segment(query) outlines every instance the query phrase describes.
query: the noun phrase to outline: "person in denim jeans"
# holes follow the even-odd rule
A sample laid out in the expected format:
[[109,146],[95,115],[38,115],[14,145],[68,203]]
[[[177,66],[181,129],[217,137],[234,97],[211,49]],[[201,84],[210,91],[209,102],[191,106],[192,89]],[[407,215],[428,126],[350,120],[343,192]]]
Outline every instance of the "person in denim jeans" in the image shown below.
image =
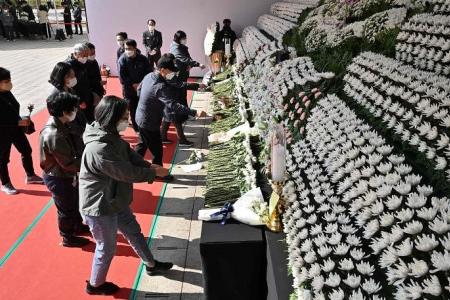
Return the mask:
[[118,291],[119,287],[113,283],[106,281],[108,270],[115,254],[117,230],[119,230],[146,265],[146,270],[149,275],[171,269],[173,264],[158,261],[154,259],[139,225],[130,208],[134,182],[145,182],[152,183],[156,176],[168,176],[168,170],[159,166],[153,166],[133,150],[127,142],[122,139],[119,133],[128,128],[129,112],[127,101],[114,96],[106,96],[99,103],[95,112],[95,122],[87,126],[83,137],[86,145],[82,160],[80,174],[80,211],[83,218],[90,228],[91,232],[96,243],[96,247],[92,265],[91,276],[86,286],[86,293],[97,295],[111,295]]

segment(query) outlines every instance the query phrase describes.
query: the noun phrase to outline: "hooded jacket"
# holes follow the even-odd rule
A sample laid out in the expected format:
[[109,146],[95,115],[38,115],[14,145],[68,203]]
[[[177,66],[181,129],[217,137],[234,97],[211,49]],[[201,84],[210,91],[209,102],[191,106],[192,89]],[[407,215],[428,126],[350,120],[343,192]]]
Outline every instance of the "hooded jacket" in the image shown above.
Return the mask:
[[101,128],[96,121],[92,125],[87,126],[83,137],[86,146],[82,159],[79,179],[80,211],[82,215],[93,216],[98,216],[111,215],[119,212],[128,207],[132,201],[133,187],[132,183],[139,182],[153,182],[156,174],[150,163],[146,161],[132,149],[128,143],[121,138],[119,134],[115,133],[110,133]]

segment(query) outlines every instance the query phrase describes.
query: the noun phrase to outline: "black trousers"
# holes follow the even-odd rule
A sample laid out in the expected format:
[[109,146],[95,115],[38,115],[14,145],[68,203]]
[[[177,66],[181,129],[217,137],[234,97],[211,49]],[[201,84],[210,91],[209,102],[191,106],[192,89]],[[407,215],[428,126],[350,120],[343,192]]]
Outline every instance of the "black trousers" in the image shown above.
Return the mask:
[[[179,141],[186,141],[186,138],[184,133],[183,124],[182,122],[174,122],[174,125],[176,129],[177,134]],[[162,121],[161,132],[162,141],[163,140],[168,140],[167,136],[168,130],[170,126],[171,122]]]
[[[75,34],[79,34],[77,33],[83,34],[83,30],[82,28],[81,21],[79,22],[75,21]],[[79,27],[80,33],[78,30]]]
[[17,150],[18,150],[22,157],[22,164],[28,177],[36,174],[33,167],[32,153],[32,149],[25,134],[22,129],[18,127],[19,128],[6,129],[2,129],[3,133],[0,139],[0,179],[3,185],[10,183],[10,180],[8,168],[8,163],[10,162],[10,158],[11,146],[14,145]]
[[78,227],[82,225],[82,219],[79,210],[79,201],[78,186],[74,186],[74,178],[66,178],[50,176],[45,174],[44,177],[44,181],[48,189],[51,193],[57,210],[58,226],[61,237],[69,237],[74,235]]
[[154,55],[147,54],[149,55],[147,55],[151,68],[152,72],[153,71],[155,66],[156,66],[158,61],[161,57],[161,53],[160,51],[156,51],[158,52]]
[[65,26],[66,34],[68,36],[72,36],[73,34],[73,32],[71,24],[69,24],[66,22],[68,21],[63,21],[66,23],[67,23]]
[[40,24],[42,28],[42,32],[44,33],[47,38],[51,38],[51,28],[49,23],[43,23],[41,24]]
[[[149,149],[153,156],[152,164],[162,165],[163,161],[163,146],[162,142],[161,133],[159,130],[155,131],[151,131],[141,128],[140,128],[139,132],[142,139],[147,148]],[[143,156],[142,151],[141,153],[137,152]],[[144,155],[146,149],[144,147]]]

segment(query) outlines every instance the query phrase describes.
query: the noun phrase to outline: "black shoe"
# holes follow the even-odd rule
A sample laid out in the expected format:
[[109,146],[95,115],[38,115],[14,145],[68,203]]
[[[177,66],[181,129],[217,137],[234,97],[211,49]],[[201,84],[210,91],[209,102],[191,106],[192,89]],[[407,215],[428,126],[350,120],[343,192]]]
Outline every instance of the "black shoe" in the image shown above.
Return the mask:
[[111,282],[106,282],[101,285],[97,287],[92,286],[89,281],[86,281],[86,293],[90,294],[91,295],[112,295],[116,293],[120,288],[118,286]]
[[80,225],[78,225],[75,230],[76,234],[86,234],[90,233],[90,229],[88,225],[82,224]]
[[193,142],[186,140],[183,140],[179,141],[179,146],[186,146],[191,147],[195,144]]
[[82,237],[72,236],[70,237],[64,237],[62,242],[62,246],[67,247],[82,247],[88,245],[90,242],[90,240]]
[[156,260],[155,261],[155,265],[154,267],[150,267],[146,266],[146,271],[149,276],[153,276],[165,271],[169,270],[173,267],[173,263],[165,262],[160,262]]
[[166,175],[168,176],[160,177],[156,177],[156,180],[159,181],[168,182],[172,182],[174,180],[174,176],[172,175]]

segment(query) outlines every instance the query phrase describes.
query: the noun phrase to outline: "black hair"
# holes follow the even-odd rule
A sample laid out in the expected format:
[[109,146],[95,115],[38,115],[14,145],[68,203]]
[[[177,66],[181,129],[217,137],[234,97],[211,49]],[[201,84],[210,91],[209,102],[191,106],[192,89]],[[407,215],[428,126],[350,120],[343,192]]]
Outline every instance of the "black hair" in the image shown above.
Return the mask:
[[182,39],[186,39],[187,37],[186,33],[183,31],[180,30],[176,32],[174,36],[174,39],[173,39],[176,43],[180,44],[180,42]]
[[154,23],[152,24],[156,25],[156,21],[153,19],[149,19],[147,22],[147,26],[149,23]]
[[95,45],[89,42],[85,42],[87,43],[84,43],[89,49],[94,50],[95,50]]
[[58,89],[62,89],[65,85],[65,77],[72,69],[71,65],[65,62],[58,62],[51,73],[50,78],[48,82]]
[[78,107],[79,103],[79,97],[73,94],[65,92],[61,92],[52,96],[47,99],[47,108],[50,115],[56,117],[62,117],[64,112],[69,113],[74,111]]
[[125,45],[130,46],[134,48],[137,48],[137,42],[133,39],[129,39],[125,41]]
[[41,10],[47,11],[47,7],[44,5],[39,5],[39,10],[40,10],[43,11]]
[[95,109],[95,119],[99,124],[101,128],[108,132],[113,133],[118,133],[116,128],[117,124],[122,118],[125,113],[128,109],[128,102],[121,98],[114,96],[104,96]]
[[6,80],[10,80],[11,78],[11,76],[10,71],[4,68],[0,67],[0,81]]
[[125,41],[126,40],[128,39],[128,36],[126,32],[119,32],[115,35],[118,36],[122,37]]
[[167,57],[173,60],[175,60],[176,59],[174,54],[170,53],[165,53],[161,56],[163,57]]
[[231,20],[229,19],[224,19],[223,22],[223,24],[231,24]]

